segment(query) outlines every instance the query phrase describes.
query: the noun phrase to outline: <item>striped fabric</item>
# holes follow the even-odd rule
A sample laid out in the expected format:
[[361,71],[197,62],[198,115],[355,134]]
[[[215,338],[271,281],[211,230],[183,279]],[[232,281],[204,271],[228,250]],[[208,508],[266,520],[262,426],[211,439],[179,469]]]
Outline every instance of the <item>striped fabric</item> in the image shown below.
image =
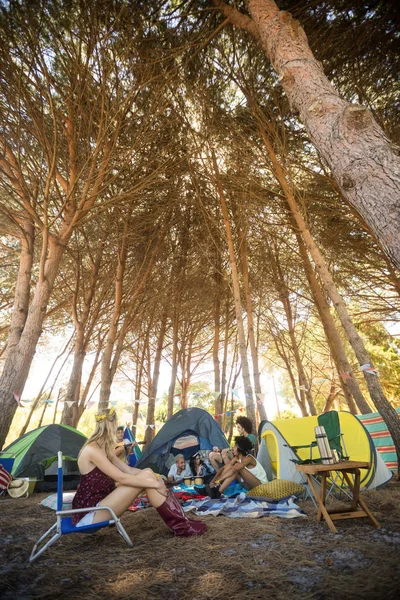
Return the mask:
[[[380,414],[376,412],[365,415],[357,415],[358,418],[368,431],[378,452],[379,452],[381,457],[389,469],[396,472],[398,468],[396,452],[393,441],[387,429],[387,427]],[[397,408],[396,411],[400,417],[400,408]]]

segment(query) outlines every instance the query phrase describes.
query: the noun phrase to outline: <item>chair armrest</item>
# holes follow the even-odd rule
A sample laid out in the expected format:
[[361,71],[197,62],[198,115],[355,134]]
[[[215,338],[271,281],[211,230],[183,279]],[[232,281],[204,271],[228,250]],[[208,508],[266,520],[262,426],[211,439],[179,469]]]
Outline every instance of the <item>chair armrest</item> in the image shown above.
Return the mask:
[[56,511],[56,515],[61,517],[66,516],[70,516],[75,514],[91,512],[96,512],[102,510],[108,510],[111,516],[112,520],[117,521],[118,518],[112,508],[105,506],[97,506],[95,507],[90,507],[75,509],[71,509],[59,511]]
[[316,447],[316,441],[313,441],[306,445],[293,445],[285,444],[283,445],[292,449],[301,449],[305,448]]

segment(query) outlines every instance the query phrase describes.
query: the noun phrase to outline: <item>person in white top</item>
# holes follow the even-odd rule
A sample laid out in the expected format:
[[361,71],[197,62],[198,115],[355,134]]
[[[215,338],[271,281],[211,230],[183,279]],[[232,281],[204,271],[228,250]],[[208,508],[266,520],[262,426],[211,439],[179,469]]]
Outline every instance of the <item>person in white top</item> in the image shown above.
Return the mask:
[[175,463],[171,467],[168,473],[168,482],[176,484],[182,482],[185,477],[192,477],[192,473],[190,467],[186,465],[185,458],[181,453],[176,456]]
[[247,437],[241,436],[235,437],[235,445],[233,449],[234,456],[230,463],[219,470],[211,481],[207,491],[211,497],[216,498],[235,480],[242,484],[248,490],[252,489],[263,483],[268,481],[265,470],[256,458],[249,453],[253,450],[253,445]]

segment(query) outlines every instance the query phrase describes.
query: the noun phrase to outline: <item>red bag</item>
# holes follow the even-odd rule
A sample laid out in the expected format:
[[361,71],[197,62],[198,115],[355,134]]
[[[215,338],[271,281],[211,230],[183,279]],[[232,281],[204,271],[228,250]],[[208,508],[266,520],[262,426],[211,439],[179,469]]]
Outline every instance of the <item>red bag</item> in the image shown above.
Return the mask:
[[13,479],[13,477],[0,463],[0,495],[4,493],[7,489],[9,484]]

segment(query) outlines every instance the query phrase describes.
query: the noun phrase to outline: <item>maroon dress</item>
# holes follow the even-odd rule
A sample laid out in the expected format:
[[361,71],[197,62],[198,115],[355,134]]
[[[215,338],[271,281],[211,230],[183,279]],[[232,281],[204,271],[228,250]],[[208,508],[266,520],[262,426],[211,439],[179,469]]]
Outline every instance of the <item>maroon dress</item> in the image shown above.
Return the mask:
[[[91,507],[94,507],[116,488],[114,480],[105,474],[97,467],[96,467],[88,473],[80,476],[80,483],[72,503],[72,509]],[[74,526],[88,513],[78,513],[71,518]]]

